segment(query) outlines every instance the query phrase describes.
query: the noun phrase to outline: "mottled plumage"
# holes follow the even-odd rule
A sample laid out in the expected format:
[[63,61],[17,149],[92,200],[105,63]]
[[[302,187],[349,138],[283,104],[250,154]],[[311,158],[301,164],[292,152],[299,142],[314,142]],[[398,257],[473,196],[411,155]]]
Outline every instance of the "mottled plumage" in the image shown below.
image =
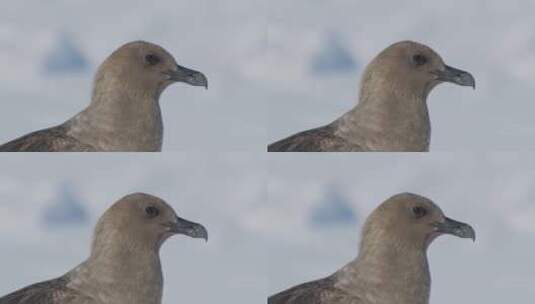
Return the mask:
[[66,285],[68,281],[68,278],[63,277],[56,279],[42,282],[34,284],[0,298],[0,304],[78,304],[101,304],[94,300],[83,295],[75,290],[69,289]]
[[401,193],[388,199],[373,211],[363,226],[360,249],[357,258],[326,278],[298,285],[269,297],[268,304],[428,304],[431,285],[430,274],[426,250],[434,239],[442,234],[451,234],[459,237],[475,239],[475,232],[469,225],[447,218],[439,207],[427,198],[409,193]]
[[59,278],[31,285],[0,298],[0,304],[160,304],[163,291],[163,277],[159,255],[160,246],[173,234],[182,234],[195,238],[208,238],[207,230],[202,225],[179,218],[171,207],[161,199],[144,193],[134,193],[124,197],[107,210],[96,225],[90,257],[72,270]]
[[161,151],[163,140],[163,124],[159,101],[161,93],[172,83],[181,82],[196,86],[207,86],[207,78],[201,73],[178,65],[172,55],[158,45],[142,41],[136,41],[125,44],[112,53],[100,66],[95,76],[91,102],[88,107],[61,125],[28,134],[1,146],[0,151],[7,152],[31,151],[42,152],[121,151]]
[[322,152],[327,151],[350,152],[354,152],[363,151],[362,147],[356,145],[352,145],[343,138],[335,135],[335,125],[329,125],[301,132],[294,135],[271,144],[268,147],[268,152],[283,152],[287,151],[298,152]]
[[427,96],[436,85],[445,82],[449,82],[465,86],[475,86],[475,80],[469,73],[447,66],[439,55],[427,46],[412,41],[403,41],[390,46],[377,55],[368,65],[363,73],[358,105],[327,126],[299,133],[267,146],[269,152],[334,152],[357,151],[428,151],[431,137],[431,127],[427,105]]
[[77,139],[67,134],[65,126],[61,125],[47,129],[36,131],[11,141],[0,146],[0,152],[51,152],[53,151],[90,152],[98,151],[92,146],[81,142]]
[[361,304],[363,303],[359,297],[346,292],[343,290],[336,287],[334,278],[330,277],[306,283],[299,285],[269,297],[268,300],[268,304],[291,303],[321,304],[332,303],[355,304]]

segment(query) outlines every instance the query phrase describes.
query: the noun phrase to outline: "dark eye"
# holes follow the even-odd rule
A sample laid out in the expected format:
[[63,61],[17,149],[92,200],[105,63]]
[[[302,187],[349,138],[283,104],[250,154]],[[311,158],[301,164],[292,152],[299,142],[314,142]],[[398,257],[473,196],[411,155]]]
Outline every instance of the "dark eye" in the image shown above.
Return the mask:
[[427,210],[425,208],[418,206],[412,208],[412,211],[416,218],[420,218],[426,215],[427,214]]
[[155,65],[159,63],[160,62],[160,58],[157,56],[153,54],[149,54],[145,56],[145,61],[152,65]]
[[150,206],[145,208],[145,213],[150,217],[155,217],[159,215],[159,211],[156,207]]
[[427,63],[427,59],[424,55],[418,54],[417,54],[412,57],[413,62],[418,66],[419,66],[423,65]]

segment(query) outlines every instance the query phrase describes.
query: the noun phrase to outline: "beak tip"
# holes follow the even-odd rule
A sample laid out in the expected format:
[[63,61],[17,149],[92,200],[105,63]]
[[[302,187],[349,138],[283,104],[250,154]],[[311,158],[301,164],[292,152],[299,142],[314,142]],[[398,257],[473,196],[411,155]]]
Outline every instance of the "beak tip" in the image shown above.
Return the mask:
[[207,244],[208,240],[208,233],[207,229],[203,226],[199,224],[198,229],[199,230],[198,233],[199,236],[197,237],[204,239]]
[[193,78],[195,78],[195,82],[194,80],[195,85],[204,87],[207,91],[208,89],[208,80],[206,76],[200,72],[198,72],[198,74]]
[[472,87],[475,91],[476,87],[476,84],[475,79],[472,75],[467,72],[459,79],[458,84],[459,84]]
[[472,75],[471,78],[471,86],[473,89],[474,91],[476,88],[476,83],[474,78],[473,77]]
[[472,229],[474,228],[469,227],[469,232],[468,230],[467,235],[466,237],[471,239],[474,243],[476,240],[476,235],[474,230]]

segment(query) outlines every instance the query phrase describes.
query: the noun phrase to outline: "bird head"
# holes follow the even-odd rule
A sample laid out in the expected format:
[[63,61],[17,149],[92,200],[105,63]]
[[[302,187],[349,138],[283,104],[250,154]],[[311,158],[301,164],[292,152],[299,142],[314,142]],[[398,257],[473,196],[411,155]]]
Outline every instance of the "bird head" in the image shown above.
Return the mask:
[[155,44],[143,41],[135,41],[126,44],[120,47],[109,56],[100,66],[95,79],[95,86],[97,87],[103,83],[120,83],[131,91],[148,92],[151,94],[158,95],[168,86],[173,83],[180,82],[195,86],[199,86],[208,87],[208,82],[206,76],[200,72],[178,65],[172,55],[163,48]]
[[447,234],[462,238],[469,238],[475,241],[475,231],[470,225],[448,218],[439,207],[430,200],[422,196],[410,193],[401,193],[388,199],[379,206],[369,217],[365,229],[372,234],[383,236],[383,240],[385,239],[394,240],[399,243],[407,244],[416,248],[427,248],[432,241],[437,237],[441,235]]
[[463,86],[470,86],[475,88],[475,79],[470,73],[452,67],[445,64],[441,56],[429,47],[420,43],[409,41],[403,41],[394,44],[388,47],[379,54],[367,67],[364,77],[364,81],[384,81],[397,91],[404,93],[410,92],[417,95],[426,96],[437,85],[444,82],[448,82]]
[[146,246],[157,249],[171,236],[179,234],[188,236],[194,238],[208,239],[208,234],[206,228],[200,224],[187,220],[177,216],[173,208],[160,198],[144,193],[133,193],[122,198],[106,211],[99,221],[95,229],[94,250],[110,241],[124,242],[128,246]]

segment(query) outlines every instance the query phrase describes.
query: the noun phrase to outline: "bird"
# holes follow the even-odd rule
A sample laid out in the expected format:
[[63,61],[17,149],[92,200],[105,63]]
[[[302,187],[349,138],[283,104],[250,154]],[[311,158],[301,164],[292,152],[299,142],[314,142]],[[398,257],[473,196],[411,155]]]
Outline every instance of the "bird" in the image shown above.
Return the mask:
[[172,83],[181,82],[194,86],[202,86],[208,89],[208,82],[206,76],[200,72],[178,65],[172,55],[159,45],[144,41],[133,41],[123,45],[113,52],[99,67],[94,78],[91,102],[86,108],[62,124],[49,128],[33,132],[8,142],[0,146],[0,152],[92,152],[109,151],[154,152],[161,151],[163,142],[163,124],[159,101],[161,93]]
[[121,198],[104,213],[96,225],[89,258],[76,267],[60,277],[31,285],[0,298],[0,304],[160,304],[163,290],[163,278],[159,254],[160,247],[170,237],[177,234],[208,240],[208,234],[206,228],[200,224],[178,217],[172,207],[158,197],[144,193],[132,193]]
[[427,104],[427,98],[432,89],[440,83],[448,82],[463,86],[472,86],[475,90],[475,78],[469,73],[446,65],[440,55],[426,45],[412,41],[402,41],[393,44],[381,52],[368,64],[363,73],[360,86],[359,101],[357,105],[330,124],[298,133],[268,145],[268,152],[368,152],[372,151],[395,152],[408,152],[429,151],[431,128]]
[[446,217],[440,208],[428,198],[412,193],[400,193],[389,198],[376,208],[368,217],[363,227],[359,253],[355,259],[328,277],[295,286],[269,297],[267,304],[428,304],[431,285],[429,267],[426,253],[428,247],[434,239],[443,234],[450,234],[458,237],[475,239],[475,230],[469,225]]

